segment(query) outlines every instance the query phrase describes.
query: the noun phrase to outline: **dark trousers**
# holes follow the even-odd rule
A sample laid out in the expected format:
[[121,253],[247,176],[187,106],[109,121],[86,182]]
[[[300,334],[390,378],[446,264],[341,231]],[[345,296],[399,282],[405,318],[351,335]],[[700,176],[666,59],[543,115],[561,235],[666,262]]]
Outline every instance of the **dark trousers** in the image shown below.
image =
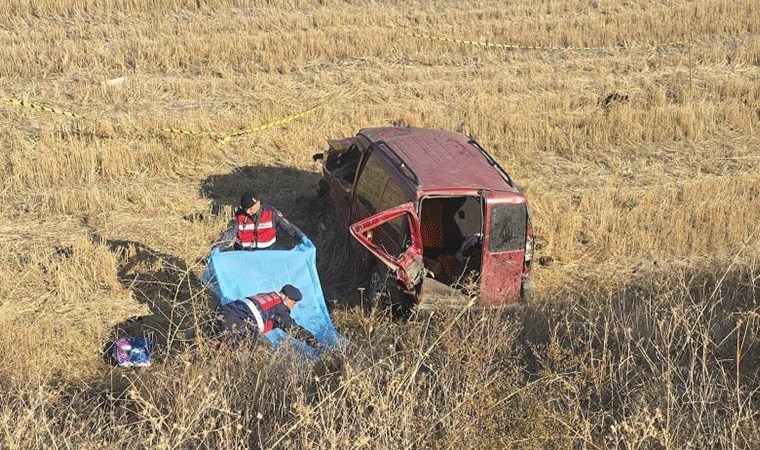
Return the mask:
[[259,335],[258,328],[253,318],[231,305],[220,306],[216,330],[216,334],[226,341],[231,344],[237,344],[246,341],[251,343],[255,343]]

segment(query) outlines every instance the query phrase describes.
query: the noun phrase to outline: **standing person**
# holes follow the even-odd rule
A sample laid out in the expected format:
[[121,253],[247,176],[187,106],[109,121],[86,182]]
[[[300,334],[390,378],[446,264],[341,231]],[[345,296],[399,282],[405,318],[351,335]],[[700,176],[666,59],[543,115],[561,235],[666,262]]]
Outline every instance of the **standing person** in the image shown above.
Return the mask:
[[283,231],[297,240],[301,240],[305,237],[303,232],[284,218],[282,214],[271,206],[262,204],[253,192],[248,191],[242,194],[240,202],[240,208],[236,211],[228,229],[224,233],[215,247],[228,247],[230,242],[234,240],[233,250],[256,250],[273,248],[276,241],[277,231]]
[[263,335],[276,328],[282,329],[315,348],[321,347],[320,343],[313,334],[291,319],[290,312],[302,298],[301,290],[287,283],[277,292],[262,293],[235,301],[219,307],[219,330],[230,343],[236,343],[249,338],[254,339],[259,335]]

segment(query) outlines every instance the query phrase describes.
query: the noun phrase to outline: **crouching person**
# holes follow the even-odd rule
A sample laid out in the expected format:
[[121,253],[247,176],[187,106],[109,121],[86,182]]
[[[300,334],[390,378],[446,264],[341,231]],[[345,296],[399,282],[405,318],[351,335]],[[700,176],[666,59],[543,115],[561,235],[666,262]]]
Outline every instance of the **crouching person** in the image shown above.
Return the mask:
[[315,348],[321,348],[320,344],[313,334],[295,322],[290,315],[291,310],[302,298],[302,294],[299,289],[287,283],[279,292],[262,293],[234,301],[220,307],[219,316],[218,330],[229,343],[237,343],[247,339],[254,341],[259,336],[267,333],[275,328],[279,328]]

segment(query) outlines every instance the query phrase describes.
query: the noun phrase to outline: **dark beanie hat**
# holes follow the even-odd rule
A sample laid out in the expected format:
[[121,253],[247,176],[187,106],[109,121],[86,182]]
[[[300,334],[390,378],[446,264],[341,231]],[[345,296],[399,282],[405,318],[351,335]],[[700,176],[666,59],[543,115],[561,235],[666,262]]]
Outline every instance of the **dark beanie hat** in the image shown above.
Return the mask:
[[247,191],[242,194],[241,198],[240,203],[241,208],[247,209],[253,206],[258,200],[255,195],[252,191]]
[[289,284],[287,284],[282,287],[281,292],[286,295],[292,300],[296,302],[302,300],[302,294],[300,290],[294,286]]

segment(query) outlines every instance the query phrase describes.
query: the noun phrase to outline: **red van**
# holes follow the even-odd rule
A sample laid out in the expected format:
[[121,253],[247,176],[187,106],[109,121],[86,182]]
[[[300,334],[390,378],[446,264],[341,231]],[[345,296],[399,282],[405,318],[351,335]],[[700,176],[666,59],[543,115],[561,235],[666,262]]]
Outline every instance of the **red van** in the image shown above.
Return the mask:
[[527,199],[500,165],[474,140],[458,133],[428,129],[400,127],[364,128],[354,137],[330,140],[327,152],[314,155],[314,159],[323,161],[323,178],[320,182],[320,194],[330,196],[338,222],[362,247],[356,246],[360,260],[369,265],[370,275],[366,299],[373,303],[384,296],[394,302],[403,301],[421,302],[434,293],[444,293],[475,286],[481,303],[487,305],[509,304],[527,296],[530,289],[529,277],[533,252],[533,232]]

